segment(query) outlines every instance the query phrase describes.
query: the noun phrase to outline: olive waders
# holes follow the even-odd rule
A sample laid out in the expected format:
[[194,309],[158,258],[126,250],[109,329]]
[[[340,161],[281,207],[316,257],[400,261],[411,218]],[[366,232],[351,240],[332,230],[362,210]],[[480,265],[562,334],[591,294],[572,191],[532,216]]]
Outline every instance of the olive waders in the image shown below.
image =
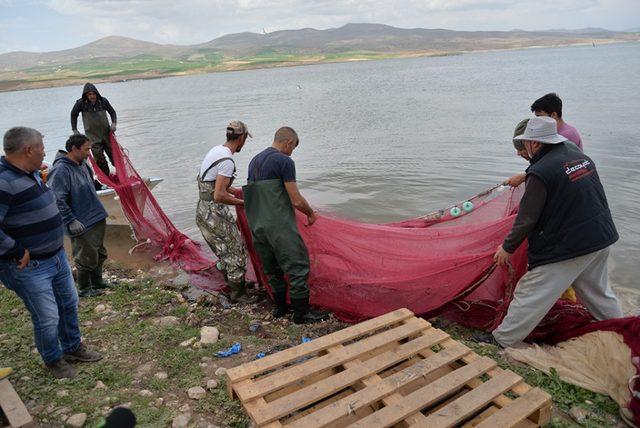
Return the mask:
[[289,295],[295,323],[301,323],[318,321],[326,317],[326,314],[320,314],[309,310],[309,291],[307,280],[310,270],[310,264],[307,249],[299,233],[296,222],[294,209],[284,185],[280,179],[252,181],[243,187],[246,216],[252,232],[253,245],[259,256],[273,294],[276,307],[274,314],[275,318],[285,316],[288,310],[286,295],[287,290],[286,275],[290,286]]
[[99,111],[85,111],[81,112],[85,135],[91,142],[91,152],[97,164],[106,175],[109,175],[109,166],[105,157],[105,153],[113,164],[113,160],[110,142],[110,126],[106,110]]

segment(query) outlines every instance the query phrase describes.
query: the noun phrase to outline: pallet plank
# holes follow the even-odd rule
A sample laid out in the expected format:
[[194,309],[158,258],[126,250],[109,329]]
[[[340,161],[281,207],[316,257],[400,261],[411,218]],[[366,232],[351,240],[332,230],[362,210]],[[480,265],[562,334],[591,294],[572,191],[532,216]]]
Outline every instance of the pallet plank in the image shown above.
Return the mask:
[[[479,428],[489,428],[499,426],[512,426],[527,419],[531,414],[535,412],[541,407],[550,403],[550,399],[548,395],[537,387],[532,389],[512,402],[509,406],[501,409],[492,415],[477,426]],[[545,423],[538,421],[538,423]]]
[[292,428],[319,427],[327,426],[361,408],[372,404],[397,390],[401,386],[427,375],[445,365],[460,358],[470,351],[466,346],[458,344],[433,355],[422,361],[359,391],[301,419],[290,425]]
[[10,424],[9,426],[18,428],[35,426],[34,421],[20,398],[7,378],[0,381],[0,406]]
[[[450,395],[463,386],[471,379],[482,374],[495,367],[498,363],[488,358],[484,357],[477,360],[473,363],[462,367],[427,385],[404,397],[403,401],[393,406],[388,406],[350,426],[351,428],[386,427],[401,421],[410,415],[420,411],[422,409],[431,405],[444,397]],[[441,426],[436,423],[429,426]]]
[[274,401],[259,410],[259,414],[255,415],[256,422],[260,425],[287,415],[316,401],[322,399],[347,387],[362,379],[385,369],[399,362],[416,354],[421,350],[432,346],[449,337],[446,333],[436,329],[429,329],[421,336],[409,342],[402,344],[394,351],[388,351],[357,366],[342,372],[297,391],[294,397],[284,397]]
[[318,352],[340,343],[351,340],[391,324],[397,323],[412,317],[413,313],[407,309],[400,309],[353,326],[319,338],[314,340],[239,366],[228,370],[227,377],[233,384],[243,380],[276,368],[301,358]]
[[404,339],[419,332],[425,328],[430,328],[429,323],[421,323],[415,317],[405,324],[346,346],[338,353],[332,352],[317,358],[311,359],[297,365],[283,369],[266,377],[254,381],[248,379],[234,386],[234,391],[242,401],[247,401],[274,391],[297,382],[314,373],[336,367],[375,349]]

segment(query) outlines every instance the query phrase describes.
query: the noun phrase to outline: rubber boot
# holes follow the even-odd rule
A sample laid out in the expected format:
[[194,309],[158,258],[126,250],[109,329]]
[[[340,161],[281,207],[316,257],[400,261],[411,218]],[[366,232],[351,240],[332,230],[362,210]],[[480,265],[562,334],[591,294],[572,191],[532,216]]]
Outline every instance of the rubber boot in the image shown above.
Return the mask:
[[98,290],[110,288],[113,285],[104,281],[102,271],[102,267],[99,267],[91,272],[91,284],[93,289]]
[[274,292],[273,297],[274,295],[274,301],[275,307],[272,314],[273,318],[282,318],[287,316],[291,311],[291,309],[287,303],[286,294],[286,290],[281,292]]
[[329,314],[327,312],[311,311],[309,303],[309,298],[308,297],[304,298],[291,298],[291,306],[293,309],[294,314],[293,319],[294,323],[299,324],[305,324],[318,322],[327,319]]
[[235,282],[233,281],[226,281],[230,289],[229,301],[233,304],[240,303],[245,304],[249,304],[256,303],[258,299],[255,297],[248,297],[246,290],[246,285],[244,280]]
[[89,271],[78,269],[77,272],[77,279],[78,295],[81,297],[94,297],[103,293],[93,288],[92,285],[91,276],[91,272]]

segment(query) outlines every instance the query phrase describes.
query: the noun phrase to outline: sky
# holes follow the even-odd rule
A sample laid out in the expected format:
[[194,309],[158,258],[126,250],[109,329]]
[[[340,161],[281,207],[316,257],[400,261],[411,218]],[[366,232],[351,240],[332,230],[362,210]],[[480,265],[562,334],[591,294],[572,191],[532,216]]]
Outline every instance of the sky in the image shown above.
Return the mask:
[[522,29],[527,30],[570,29],[597,27],[613,30],[640,29],[640,0],[335,0],[45,0],[0,0],[0,53],[20,50],[41,52],[73,48],[110,35],[125,36],[158,43],[186,45],[205,42],[226,34],[248,31],[257,33],[309,27],[320,29],[339,27],[348,23],[381,23],[403,28],[443,28],[455,30],[501,30]]

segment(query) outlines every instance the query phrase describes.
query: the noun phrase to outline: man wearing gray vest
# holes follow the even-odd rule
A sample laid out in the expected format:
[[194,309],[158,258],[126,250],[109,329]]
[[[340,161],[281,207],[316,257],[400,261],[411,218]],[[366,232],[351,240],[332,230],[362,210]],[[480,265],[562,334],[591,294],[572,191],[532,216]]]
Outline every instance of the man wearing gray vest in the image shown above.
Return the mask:
[[531,163],[526,172],[526,188],[512,229],[502,245],[497,248],[494,258],[499,266],[505,265],[511,255],[527,237],[529,270],[519,281],[505,318],[492,335],[502,347],[512,346],[524,340],[535,328],[565,291],[572,285],[579,299],[597,320],[623,317],[623,313],[617,298],[608,283],[607,264],[610,246],[619,239],[594,162],[575,145],[557,133],[556,121],[548,117],[534,117],[529,120],[523,135],[514,137],[514,141],[522,141]]

